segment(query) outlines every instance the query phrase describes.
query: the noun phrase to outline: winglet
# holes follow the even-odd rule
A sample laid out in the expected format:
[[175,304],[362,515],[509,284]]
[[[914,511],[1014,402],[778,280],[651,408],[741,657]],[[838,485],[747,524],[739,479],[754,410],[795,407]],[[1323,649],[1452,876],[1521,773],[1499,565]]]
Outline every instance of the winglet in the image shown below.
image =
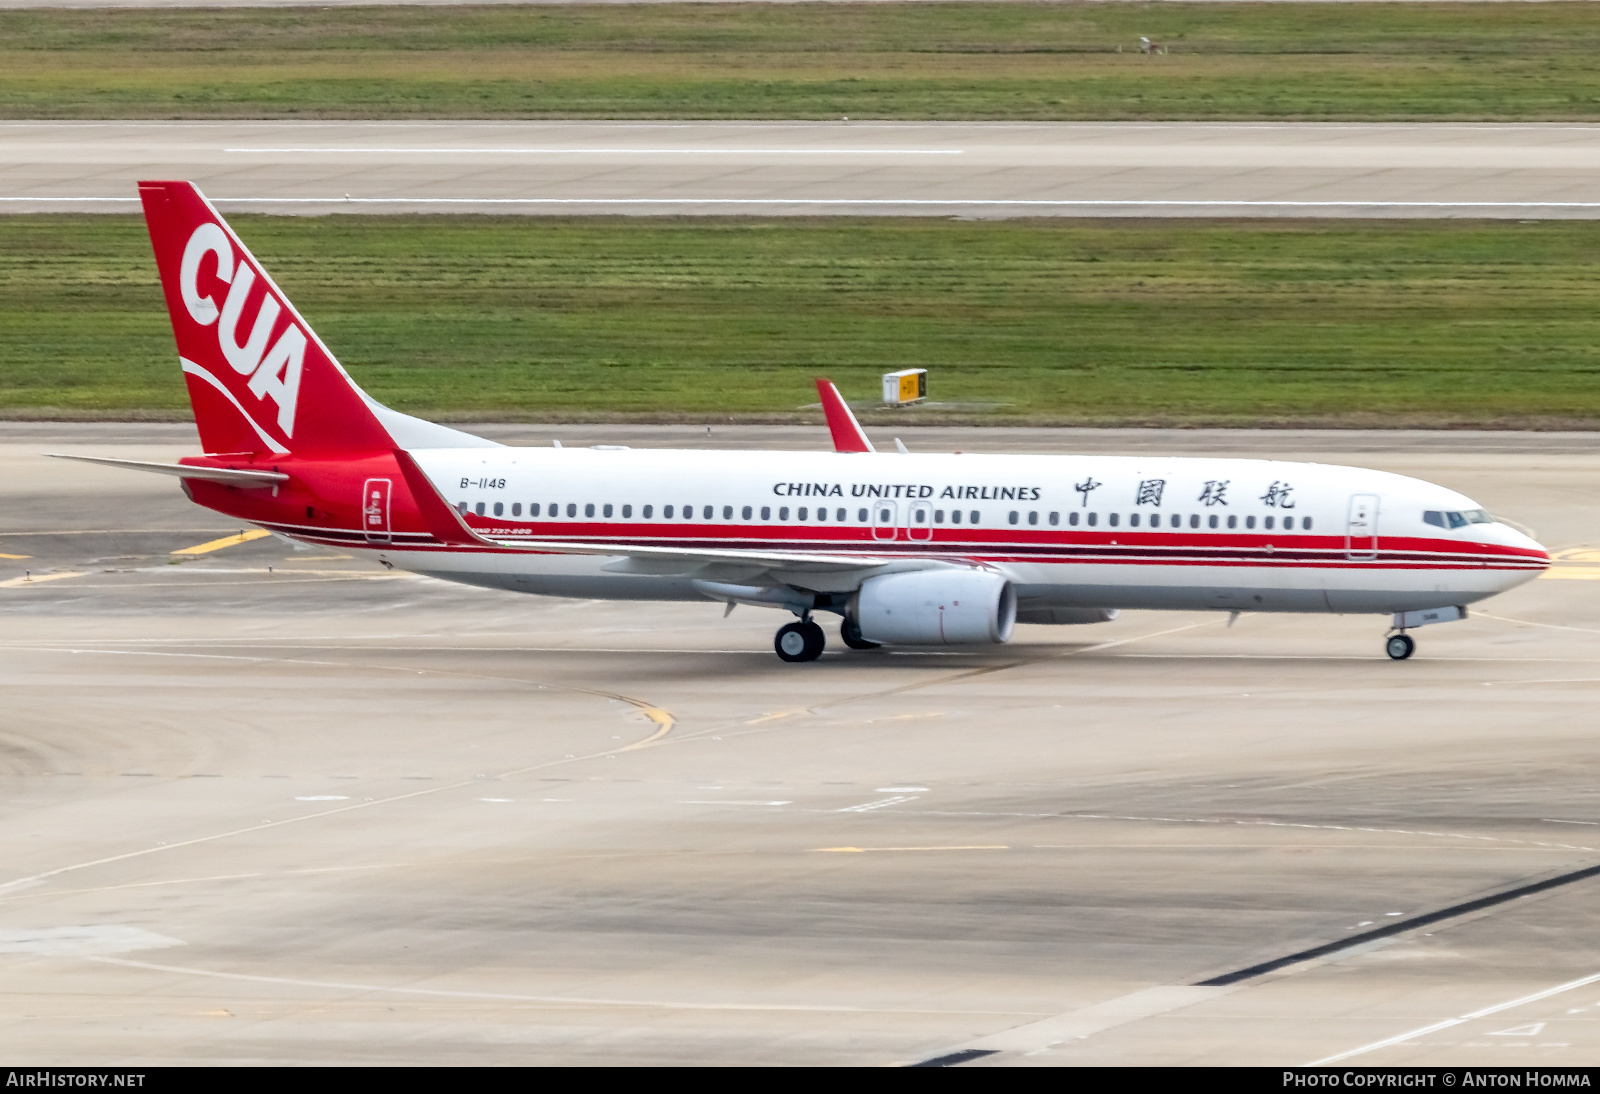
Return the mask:
[[429,533],[440,542],[453,546],[496,546],[472,531],[462,518],[460,513],[446,502],[409,453],[401,449],[395,449],[393,453],[420,512],[427,524]]
[[875,450],[834,384],[825,378],[817,378],[816,383],[836,452],[847,453],[871,453]]

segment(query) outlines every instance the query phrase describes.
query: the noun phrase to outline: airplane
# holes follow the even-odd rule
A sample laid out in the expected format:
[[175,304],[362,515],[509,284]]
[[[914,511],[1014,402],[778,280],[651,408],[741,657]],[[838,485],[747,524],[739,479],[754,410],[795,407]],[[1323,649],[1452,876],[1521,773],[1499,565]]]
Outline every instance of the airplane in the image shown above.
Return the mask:
[[1536,578],[1551,562],[1542,545],[1453,490],[1393,473],[1311,463],[1203,457],[966,454],[877,452],[832,383],[817,381],[835,452],[717,451],[507,446],[386,408],[361,390],[206,198],[188,181],[148,181],[138,186],[203,451],[172,464],[81,456],[71,458],[176,476],[193,502],[293,540],[339,548],[388,567],[475,586],[552,596],[639,601],[713,602],[774,608],[795,617],[776,631],[774,650],[784,662],[812,662],[826,647],[818,615],[836,614],[845,646],[984,647],[1009,641],[1017,623],[1068,625],[1111,621],[1123,609],[1385,615],[1387,656],[1404,661],[1416,648],[1410,629],[1465,618],[1468,605]]

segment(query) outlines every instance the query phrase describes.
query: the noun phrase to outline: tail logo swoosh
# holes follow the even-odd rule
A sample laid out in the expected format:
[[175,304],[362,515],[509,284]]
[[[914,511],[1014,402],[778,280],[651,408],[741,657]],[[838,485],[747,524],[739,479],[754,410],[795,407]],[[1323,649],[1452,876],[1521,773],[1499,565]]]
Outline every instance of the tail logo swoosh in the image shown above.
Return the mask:
[[213,374],[201,366],[185,358],[179,357],[183,372],[196,377],[212,386],[226,398],[240,413],[271,451],[277,454],[288,454],[289,450],[276,440],[258,424],[226,385]]

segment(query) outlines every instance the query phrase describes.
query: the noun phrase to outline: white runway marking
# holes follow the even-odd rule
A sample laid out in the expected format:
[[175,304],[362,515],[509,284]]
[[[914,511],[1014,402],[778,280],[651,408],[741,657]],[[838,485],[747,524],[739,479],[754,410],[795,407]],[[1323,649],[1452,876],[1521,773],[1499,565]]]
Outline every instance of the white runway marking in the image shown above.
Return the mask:
[[86,958],[95,962],[158,972],[229,980],[367,993],[382,993],[429,997],[494,1000],[545,1004],[557,1006],[618,1007],[689,1011],[716,1011],[943,1014],[1014,1014],[1028,1012],[1005,1011],[944,1010],[925,1008],[875,1008],[844,1004],[821,1004],[701,1003],[610,998],[589,998],[564,996],[465,991],[388,986],[226,972],[98,956]]
[[1402,1034],[1315,1061],[1307,1066],[1325,1066],[1420,1037],[1520,1006],[1538,1001],[1600,981],[1600,972],[1548,989],[1478,1010],[1457,1018],[1449,1019]]
[[305,154],[309,153],[348,154],[451,155],[456,154],[601,155],[661,155],[684,156],[708,155],[799,156],[822,155],[914,156],[927,155],[964,155],[966,150],[816,148],[812,149],[759,148],[750,149],[692,148],[619,148],[552,147],[532,148],[461,148],[439,147],[426,148],[349,147],[231,147],[223,150],[230,153]]
[[[659,207],[752,208],[793,207],[836,208],[907,208],[1168,209],[1312,209],[1573,211],[1600,210],[1600,202],[1558,201],[1423,201],[1194,199],[1190,200],[1092,199],[1023,199],[813,198],[458,198],[408,197],[371,198],[337,197],[209,197],[217,205],[241,204],[299,206],[323,205],[378,206],[399,205],[521,207]],[[0,196],[0,203],[136,204],[140,199],[131,197]]]
[[902,795],[836,810],[833,812],[849,812],[858,813],[877,810],[916,800],[916,796]]

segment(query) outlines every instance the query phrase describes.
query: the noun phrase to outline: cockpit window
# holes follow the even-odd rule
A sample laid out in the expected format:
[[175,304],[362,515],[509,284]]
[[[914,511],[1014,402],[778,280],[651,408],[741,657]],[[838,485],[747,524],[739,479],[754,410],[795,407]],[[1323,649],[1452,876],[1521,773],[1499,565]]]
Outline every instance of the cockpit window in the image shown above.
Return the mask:
[[1462,511],[1425,511],[1422,516],[1425,523],[1441,528],[1456,529],[1464,527],[1469,524],[1494,523],[1493,519],[1484,509]]

